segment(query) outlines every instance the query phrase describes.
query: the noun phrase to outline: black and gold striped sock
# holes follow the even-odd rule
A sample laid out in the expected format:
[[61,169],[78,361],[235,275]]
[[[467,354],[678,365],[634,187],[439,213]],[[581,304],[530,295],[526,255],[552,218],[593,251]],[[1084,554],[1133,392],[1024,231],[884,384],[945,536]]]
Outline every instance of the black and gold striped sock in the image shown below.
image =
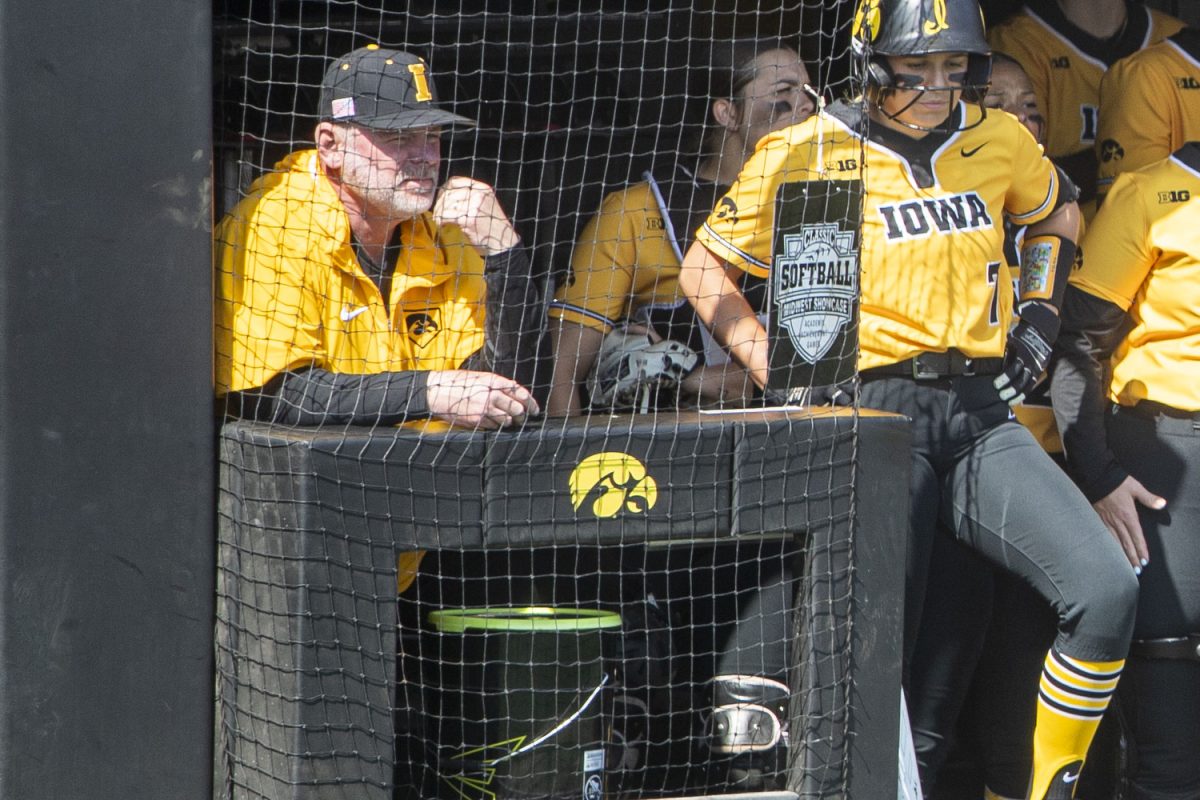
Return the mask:
[[1073,797],[1079,772],[1097,728],[1115,689],[1125,661],[1092,662],[1071,658],[1052,648],[1047,654],[1040,683],[1034,738],[1033,771],[1029,795],[1032,800]]

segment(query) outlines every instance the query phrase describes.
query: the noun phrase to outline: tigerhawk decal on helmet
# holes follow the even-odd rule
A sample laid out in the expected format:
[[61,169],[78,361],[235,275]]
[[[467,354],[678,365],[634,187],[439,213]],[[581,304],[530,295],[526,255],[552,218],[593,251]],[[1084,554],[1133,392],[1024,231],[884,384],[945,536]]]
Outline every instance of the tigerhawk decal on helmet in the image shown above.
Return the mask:
[[879,30],[880,11],[879,10],[880,0],[861,0],[855,15],[852,30],[853,41],[857,48],[873,41],[878,34]]

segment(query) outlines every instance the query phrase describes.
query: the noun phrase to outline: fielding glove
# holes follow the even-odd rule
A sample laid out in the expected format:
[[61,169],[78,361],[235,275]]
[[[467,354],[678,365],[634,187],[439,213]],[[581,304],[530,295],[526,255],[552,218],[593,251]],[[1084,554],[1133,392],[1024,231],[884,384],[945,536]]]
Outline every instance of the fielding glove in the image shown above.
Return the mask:
[[605,338],[594,369],[586,381],[592,407],[598,409],[624,410],[629,409],[645,413],[660,400],[659,396],[676,390],[679,384],[699,363],[698,355],[681,343],[670,340],[652,342],[647,335],[618,329]]

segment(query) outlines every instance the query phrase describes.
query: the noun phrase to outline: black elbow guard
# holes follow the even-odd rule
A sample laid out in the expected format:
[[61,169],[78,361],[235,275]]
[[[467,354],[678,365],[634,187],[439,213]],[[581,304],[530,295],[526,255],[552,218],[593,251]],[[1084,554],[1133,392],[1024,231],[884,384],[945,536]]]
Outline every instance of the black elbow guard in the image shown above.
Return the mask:
[[1021,250],[1019,300],[1022,304],[1031,300],[1038,300],[1052,304],[1056,308],[1061,308],[1071,270],[1075,267],[1079,257],[1079,251],[1075,243],[1069,239],[1053,234],[1045,234],[1027,238],[1024,242]]

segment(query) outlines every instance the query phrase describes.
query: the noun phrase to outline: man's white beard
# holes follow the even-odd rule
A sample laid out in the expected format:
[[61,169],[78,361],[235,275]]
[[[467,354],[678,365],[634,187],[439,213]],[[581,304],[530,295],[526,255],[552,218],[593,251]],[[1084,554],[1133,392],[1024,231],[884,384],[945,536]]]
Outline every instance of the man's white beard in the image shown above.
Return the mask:
[[378,186],[378,174],[367,159],[357,158],[346,158],[343,163],[341,177],[343,182],[364,200],[364,213],[369,216],[398,220],[410,219],[431,209],[434,198],[432,194],[423,194],[404,189],[401,182],[414,176],[397,175],[396,185]]

